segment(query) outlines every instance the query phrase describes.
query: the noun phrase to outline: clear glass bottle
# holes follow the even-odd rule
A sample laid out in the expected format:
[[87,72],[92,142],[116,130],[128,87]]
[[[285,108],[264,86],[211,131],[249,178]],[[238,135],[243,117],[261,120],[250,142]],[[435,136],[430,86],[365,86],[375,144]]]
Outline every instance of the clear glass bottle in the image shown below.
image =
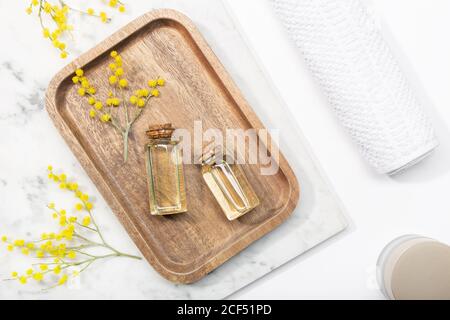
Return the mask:
[[205,149],[201,158],[202,168],[202,174],[205,181],[227,217],[231,221],[237,219],[257,207],[260,203],[259,199],[250,184],[241,166],[237,164],[230,164],[226,162],[222,146],[214,147],[210,146]]
[[185,180],[182,159],[181,149],[179,146],[179,141],[172,141],[172,135],[175,129],[170,124],[151,126],[147,133],[150,140],[146,147],[146,164],[148,179],[148,183],[150,207],[150,213],[153,215],[169,215],[187,212],[187,206],[185,186]]

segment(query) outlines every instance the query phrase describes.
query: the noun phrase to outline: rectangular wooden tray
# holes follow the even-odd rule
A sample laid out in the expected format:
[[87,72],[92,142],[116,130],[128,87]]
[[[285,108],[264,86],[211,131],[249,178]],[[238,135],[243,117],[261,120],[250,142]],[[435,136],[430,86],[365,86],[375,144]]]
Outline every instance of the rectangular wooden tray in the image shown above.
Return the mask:
[[[188,213],[167,217],[150,216],[144,155],[144,147],[147,142],[145,132],[149,125],[170,122],[176,127],[193,131],[194,121],[199,120],[203,121],[203,129],[218,128],[224,131],[228,128],[263,129],[263,125],[192,22],[178,11],[163,9],[151,12],[137,19],[73,62],[56,75],[49,86],[46,99],[47,109],[56,126],[88,174],[147,260],[162,276],[175,283],[191,283],[197,281],[286,220],[297,205],[299,197],[299,184],[284,156],[280,153],[278,174],[268,176],[260,175],[260,165],[245,165],[244,170],[261,201],[261,206],[234,222],[228,221],[203,180],[198,165],[185,165]],[[105,71],[109,63],[110,50],[118,50],[123,57],[125,73],[132,74],[130,81],[137,84],[145,83],[148,79],[159,75],[167,81],[160,98],[154,100],[135,125],[130,137],[129,161],[123,164],[121,137],[109,127],[89,118],[85,101],[81,102],[71,81],[75,68],[82,67],[93,80],[98,90],[107,92],[109,85]],[[266,147],[272,152],[276,151],[269,138]]]

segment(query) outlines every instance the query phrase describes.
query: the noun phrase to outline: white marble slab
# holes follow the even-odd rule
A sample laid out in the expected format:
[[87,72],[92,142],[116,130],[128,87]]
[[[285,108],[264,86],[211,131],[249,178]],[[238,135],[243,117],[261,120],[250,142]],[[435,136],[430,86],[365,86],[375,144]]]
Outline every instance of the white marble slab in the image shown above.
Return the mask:
[[[197,25],[267,127],[280,130],[281,136],[280,146],[296,172],[301,185],[301,203],[289,220],[276,230],[254,244],[199,282],[188,286],[171,284],[159,276],[147,263],[124,259],[111,260],[95,264],[76,284],[46,292],[40,291],[38,286],[21,286],[13,282],[0,282],[0,299],[16,298],[29,299],[80,299],[206,299],[224,298],[343,230],[347,225],[341,205],[321,173],[300,130],[261,69],[219,0],[156,0],[152,1],[129,1],[130,12],[116,17],[110,25],[99,27],[91,20],[81,18],[75,33],[75,42],[70,44],[75,50],[72,59],[139,15],[157,7],[175,8],[187,14]],[[2,101],[0,112],[0,233],[13,237],[37,237],[44,231],[53,231],[56,227],[45,207],[51,200],[70,209],[73,203],[69,197],[47,181],[45,169],[50,163],[79,180],[79,185],[90,194],[99,194],[55,129],[44,108],[44,94],[51,77],[65,64],[43,39],[36,18],[26,17],[24,2],[0,0],[0,29],[4,30],[0,55],[0,94]],[[95,199],[95,214],[108,240],[123,251],[139,253],[103,199],[99,197]],[[6,278],[12,270],[24,271],[31,261],[15,254],[6,254],[4,248],[0,252],[0,278]]]

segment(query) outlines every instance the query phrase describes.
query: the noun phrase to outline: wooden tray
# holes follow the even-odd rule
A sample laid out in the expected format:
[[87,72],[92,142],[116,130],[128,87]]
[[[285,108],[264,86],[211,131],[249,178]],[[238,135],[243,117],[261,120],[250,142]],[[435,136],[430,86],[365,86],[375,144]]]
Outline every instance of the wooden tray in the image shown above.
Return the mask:
[[[299,189],[297,179],[284,157],[280,153],[279,162],[280,169],[277,174],[270,176],[260,175],[260,165],[245,165],[244,170],[262,203],[258,208],[236,221],[228,221],[202,179],[199,168],[194,165],[185,165],[185,172],[187,185],[188,213],[167,217],[150,217],[144,156],[145,132],[149,125],[170,122],[176,127],[193,130],[195,120],[203,120],[203,129],[218,128],[225,131],[226,128],[259,129],[264,127],[192,22],[182,14],[172,10],[157,10],[140,17],[79,58],[55,76],[47,91],[47,109],[56,126],[80,162],[150,264],[163,276],[171,281],[179,283],[191,283],[197,281],[286,220],[298,203]],[[97,90],[106,92],[109,87],[105,73],[109,60],[109,52],[114,49],[120,51],[124,61],[124,67],[132,83],[146,83],[147,79],[158,75],[167,80],[167,85],[163,88],[161,98],[154,100],[134,127],[130,137],[129,161],[123,165],[122,152],[122,140],[111,128],[89,118],[85,102],[81,103],[71,80],[75,68],[82,67],[96,83]],[[268,139],[267,148],[273,152],[275,148]]]

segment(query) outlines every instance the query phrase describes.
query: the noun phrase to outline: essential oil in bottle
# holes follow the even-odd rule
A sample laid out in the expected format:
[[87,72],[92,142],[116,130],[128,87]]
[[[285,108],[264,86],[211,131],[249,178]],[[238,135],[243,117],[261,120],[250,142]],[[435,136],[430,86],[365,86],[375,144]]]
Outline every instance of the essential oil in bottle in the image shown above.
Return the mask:
[[175,130],[171,124],[151,126],[147,133],[150,140],[146,147],[146,168],[147,168],[150,209],[151,215],[169,215],[187,212],[187,206],[185,186],[185,180],[182,159],[181,149],[179,145],[179,141],[174,141],[171,136]]
[[251,211],[261,203],[245,175],[242,167],[237,164],[227,162],[226,157],[223,153],[223,148],[220,146],[214,148],[211,145],[205,149],[201,158],[202,168],[202,174],[205,181],[227,217],[231,221],[236,219]]

